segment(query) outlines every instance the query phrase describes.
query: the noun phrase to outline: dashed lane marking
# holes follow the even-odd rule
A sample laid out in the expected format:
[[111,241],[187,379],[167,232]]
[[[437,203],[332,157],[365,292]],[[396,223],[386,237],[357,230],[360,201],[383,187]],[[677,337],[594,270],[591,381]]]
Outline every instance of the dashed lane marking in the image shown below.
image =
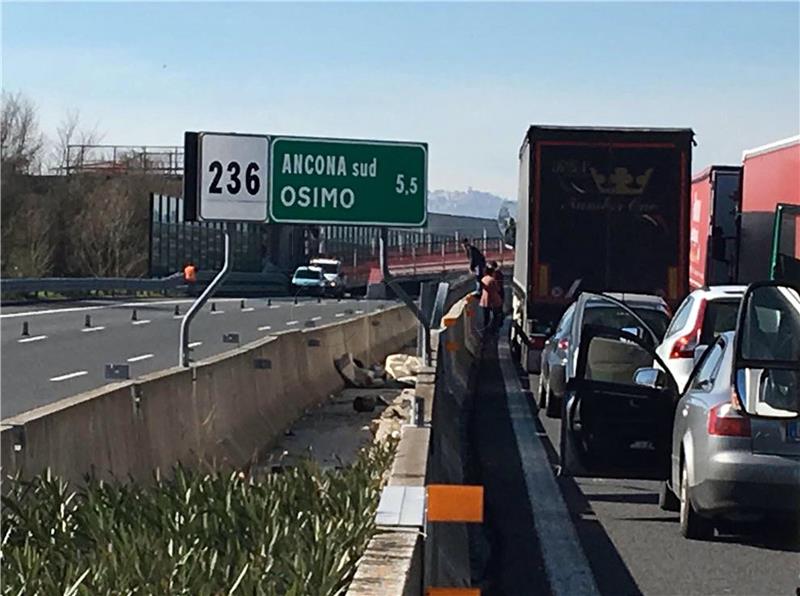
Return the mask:
[[291,326],[299,324],[299,321],[295,320],[296,321],[290,321],[286,323],[287,326]]
[[47,335],[37,335],[39,336],[35,336],[24,338],[18,339],[18,343],[28,343],[35,342],[43,340],[47,338]]
[[310,319],[312,321],[318,321],[322,319],[322,317],[320,316],[315,316]]
[[92,327],[81,329],[81,332],[86,333],[101,331],[105,329],[105,326],[95,326],[97,327]]
[[251,312],[255,310],[255,307],[248,307],[241,309],[241,312]]
[[132,357],[127,359],[127,362],[136,362],[149,359],[154,357],[154,354],[150,353],[148,354],[143,354],[138,356]]
[[140,325],[145,325],[151,323],[151,320],[140,320],[136,321],[133,321],[132,324],[137,326]]
[[262,326],[257,329],[259,331],[266,331],[271,329],[271,326],[269,325],[265,325],[267,326]]
[[195,341],[197,342],[192,342],[188,344],[188,347],[191,348],[197,347],[201,345],[202,345],[203,342],[201,341]]
[[53,382],[58,382],[78,377],[83,376],[88,374],[88,371],[82,370],[84,371],[77,371],[58,376],[48,379]]
[[338,318],[339,317],[343,317],[344,315],[344,313],[336,313],[334,316]]

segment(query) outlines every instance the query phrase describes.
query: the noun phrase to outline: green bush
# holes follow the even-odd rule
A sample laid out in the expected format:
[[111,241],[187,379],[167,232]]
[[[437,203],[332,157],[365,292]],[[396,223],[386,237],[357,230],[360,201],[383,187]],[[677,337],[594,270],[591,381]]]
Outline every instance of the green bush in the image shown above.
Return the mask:
[[29,481],[11,480],[2,507],[2,590],[4,594],[215,594],[320,595],[344,593],[374,529],[374,515],[383,478],[393,455],[393,445],[373,445],[363,450],[354,464],[339,470],[321,470],[313,461],[253,480],[238,473],[203,473],[178,467],[169,481],[158,477],[151,485],[90,480],[78,490],[48,473]]

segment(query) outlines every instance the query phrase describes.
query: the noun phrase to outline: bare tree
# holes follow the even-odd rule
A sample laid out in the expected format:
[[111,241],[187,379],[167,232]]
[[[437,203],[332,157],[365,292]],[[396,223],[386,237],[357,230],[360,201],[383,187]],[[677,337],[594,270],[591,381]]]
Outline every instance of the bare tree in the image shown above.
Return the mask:
[[83,206],[75,221],[74,232],[75,252],[84,270],[92,276],[135,276],[144,273],[146,258],[145,240],[140,223],[142,219],[141,206],[136,198],[141,194],[131,180],[111,179],[98,186],[85,196]]
[[49,275],[52,270],[54,251],[53,227],[54,219],[52,211],[48,207],[46,197],[41,195],[27,195],[22,198],[20,207],[10,220],[4,239],[3,261],[2,266],[4,275],[31,277],[43,277]]
[[27,98],[20,93],[13,94],[5,92],[2,95],[2,107],[0,111],[0,149],[4,175],[13,174],[26,174],[35,172],[40,164],[41,153],[44,145],[44,138],[39,129],[35,105]]
[[53,149],[52,162],[58,171],[68,173],[70,168],[80,168],[83,164],[84,152],[73,150],[77,146],[85,146],[99,143],[102,138],[96,127],[86,128],[82,126],[79,110],[68,110],[56,131],[56,139]]

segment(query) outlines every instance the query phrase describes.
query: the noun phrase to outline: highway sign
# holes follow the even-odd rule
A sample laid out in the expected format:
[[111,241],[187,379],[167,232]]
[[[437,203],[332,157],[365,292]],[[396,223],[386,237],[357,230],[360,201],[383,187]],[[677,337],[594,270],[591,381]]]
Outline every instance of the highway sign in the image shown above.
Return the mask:
[[[269,140],[268,136],[202,132],[198,133],[187,133],[185,145],[185,183],[184,195],[188,203],[198,206],[196,215],[198,220],[266,222],[267,216],[269,149]],[[190,212],[185,219],[192,220],[195,214]]]
[[270,177],[270,221],[281,223],[317,223],[420,227],[425,224],[427,213],[427,144],[413,143],[294,137],[272,137]]

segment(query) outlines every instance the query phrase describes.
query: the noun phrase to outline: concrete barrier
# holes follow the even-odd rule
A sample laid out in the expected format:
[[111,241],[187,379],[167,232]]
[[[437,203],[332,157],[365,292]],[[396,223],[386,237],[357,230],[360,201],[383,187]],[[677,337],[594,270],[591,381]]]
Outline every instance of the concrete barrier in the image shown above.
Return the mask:
[[[420,373],[415,394],[425,400],[425,428],[409,427],[404,428],[389,479],[388,485],[417,486],[432,484],[463,484],[466,475],[467,455],[467,426],[472,395],[472,378],[477,368],[481,345],[477,306],[470,296],[454,303],[443,319],[443,326],[433,332],[432,343],[435,348],[435,366]],[[469,529],[465,523],[430,523],[425,527],[380,527],[370,542],[348,591],[349,596],[383,595],[390,596],[415,596],[423,594],[427,587],[469,587],[471,580]],[[462,283],[460,295],[472,289],[473,277]]]
[[187,465],[214,465],[247,466],[308,408],[341,389],[344,383],[333,362],[348,351],[366,362],[379,360],[414,340],[416,321],[406,306],[396,306],[354,318],[341,323],[281,333],[197,363],[189,369],[173,368],[129,381],[108,385],[1,421],[0,452],[3,473],[30,477],[49,468],[64,478],[78,482],[88,472],[99,478],[132,478],[138,481],[150,479],[155,469],[166,472],[179,461]]

